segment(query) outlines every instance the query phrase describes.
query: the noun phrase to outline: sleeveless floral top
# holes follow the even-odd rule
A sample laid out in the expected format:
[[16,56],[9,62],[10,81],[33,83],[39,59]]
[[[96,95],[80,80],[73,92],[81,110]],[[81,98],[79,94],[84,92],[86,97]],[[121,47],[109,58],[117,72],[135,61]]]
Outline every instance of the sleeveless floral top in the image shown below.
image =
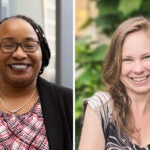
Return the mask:
[[106,143],[105,144],[105,150],[150,150],[150,144],[145,147],[141,148],[137,145],[131,142],[128,137],[122,134],[121,138],[120,136],[119,138],[117,128],[115,124],[113,124],[112,119],[112,103],[110,100],[110,96],[108,93],[104,92],[96,92],[93,96],[89,98],[85,101],[85,105],[88,104],[95,112],[100,120],[100,121],[102,125],[104,135]]
[[48,150],[48,140],[46,134],[46,130],[44,124],[42,112],[39,98],[38,100],[32,109],[28,112],[22,115],[19,115],[14,117],[11,115],[0,112],[0,150],[44,150]]

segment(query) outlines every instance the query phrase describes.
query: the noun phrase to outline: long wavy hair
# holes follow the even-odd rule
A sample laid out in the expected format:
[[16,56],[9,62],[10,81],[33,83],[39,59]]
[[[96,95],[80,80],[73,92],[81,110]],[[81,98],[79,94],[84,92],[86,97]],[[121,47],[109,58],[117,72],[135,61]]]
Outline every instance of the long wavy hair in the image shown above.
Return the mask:
[[125,38],[131,33],[141,30],[143,30],[147,33],[149,33],[150,31],[150,21],[149,19],[142,16],[137,17],[131,18],[125,21],[117,28],[112,37],[112,38],[109,49],[104,62],[103,69],[103,74],[107,89],[111,96],[114,104],[113,115],[113,119],[118,128],[119,134],[124,133],[127,135],[131,138],[133,137],[133,132],[135,132],[136,127],[135,129],[134,118],[131,109],[131,100],[126,91],[125,87],[120,80],[121,71],[122,63],[122,49],[124,42]]

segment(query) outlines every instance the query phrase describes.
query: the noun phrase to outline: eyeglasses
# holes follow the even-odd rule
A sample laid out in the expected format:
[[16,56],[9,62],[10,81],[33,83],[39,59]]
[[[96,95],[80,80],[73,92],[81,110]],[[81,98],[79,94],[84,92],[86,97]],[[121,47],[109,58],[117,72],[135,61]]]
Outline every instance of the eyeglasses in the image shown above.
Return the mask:
[[21,43],[11,42],[4,42],[0,43],[0,48],[3,53],[8,53],[6,54],[11,53],[12,53],[16,51],[18,48],[18,46],[21,46],[22,50],[27,53],[32,53],[36,51],[38,47],[39,41],[26,41]]

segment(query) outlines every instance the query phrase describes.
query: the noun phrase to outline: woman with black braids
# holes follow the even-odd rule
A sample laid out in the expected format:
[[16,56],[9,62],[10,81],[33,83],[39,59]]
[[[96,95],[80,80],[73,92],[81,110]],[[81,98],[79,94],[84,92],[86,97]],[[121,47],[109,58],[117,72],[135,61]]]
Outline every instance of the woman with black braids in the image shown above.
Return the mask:
[[30,18],[25,16],[18,15],[3,19],[0,23],[0,149],[27,150],[25,149],[38,150],[46,150],[50,149],[55,150],[72,150],[72,92],[70,89],[58,86],[54,84],[48,82],[39,76],[43,73],[44,68],[49,64],[50,54],[50,50],[45,36],[41,27]]
[[107,55],[104,62],[104,66],[103,70],[104,80],[107,86],[107,92],[97,92],[90,98],[85,102],[86,106],[87,106],[85,116],[83,128],[81,138],[79,150],[150,150],[150,21],[148,18],[141,16],[130,18],[123,22],[116,30],[113,35]]

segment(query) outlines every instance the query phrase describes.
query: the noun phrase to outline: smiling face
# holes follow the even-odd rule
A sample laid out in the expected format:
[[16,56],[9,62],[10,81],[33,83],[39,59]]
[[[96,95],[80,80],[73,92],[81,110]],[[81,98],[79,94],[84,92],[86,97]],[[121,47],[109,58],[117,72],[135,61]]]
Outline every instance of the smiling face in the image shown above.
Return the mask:
[[[21,46],[19,46],[17,50],[15,52],[8,54],[2,52],[1,47],[0,50],[0,82],[6,84],[8,84],[12,86],[21,86],[30,84],[36,81],[39,71],[41,67],[42,59],[42,55],[40,45],[38,45],[38,47],[36,51],[32,53],[27,53],[22,50]],[[12,19],[10,19],[6,21],[0,25],[0,43],[5,42],[10,44],[8,45],[10,45],[15,42],[16,43],[20,43],[28,41],[38,41],[38,37],[33,28],[30,24],[22,19],[16,18]]]
[[145,93],[150,92],[150,37],[145,31],[141,30],[129,34],[125,39],[123,46],[122,57],[122,66],[120,79],[121,81],[124,85],[125,86],[128,93],[137,93],[137,94],[141,93]]

